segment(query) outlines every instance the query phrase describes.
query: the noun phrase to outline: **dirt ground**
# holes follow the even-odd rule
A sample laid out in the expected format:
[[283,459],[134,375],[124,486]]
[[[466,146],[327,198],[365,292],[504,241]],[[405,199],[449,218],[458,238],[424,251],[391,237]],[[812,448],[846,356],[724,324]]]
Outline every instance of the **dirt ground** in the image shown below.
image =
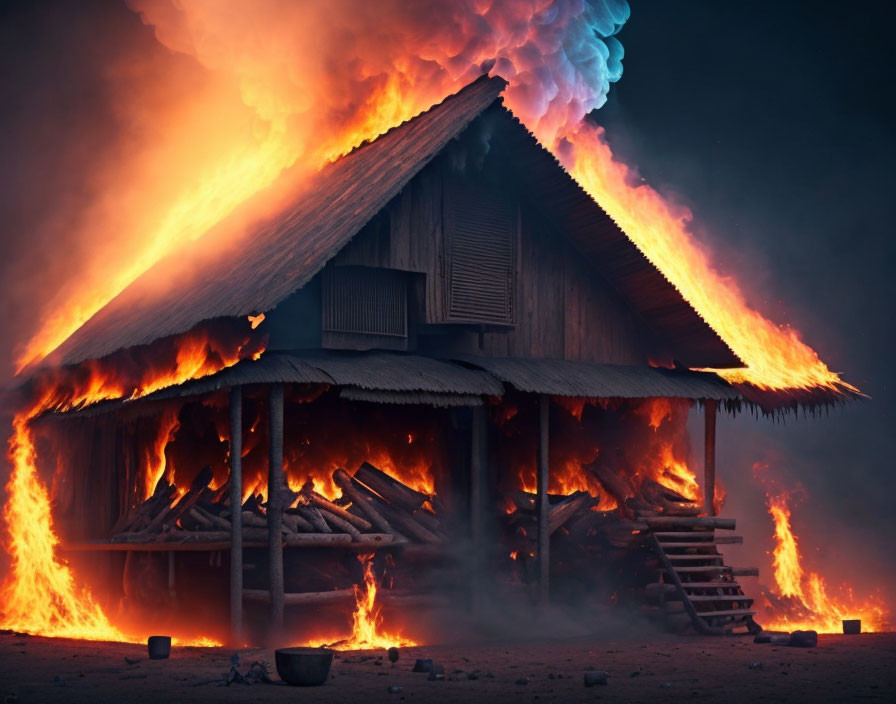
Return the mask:
[[[690,699],[705,701],[785,701],[806,702],[868,700],[896,701],[896,634],[821,635],[818,647],[807,649],[755,644],[747,637],[718,638],[659,636],[609,640],[592,638],[417,647],[402,650],[395,667],[377,651],[338,653],[327,685],[313,688],[293,688],[282,683],[222,686],[233,652],[222,648],[173,648],[170,660],[148,661],[145,645],[97,643],[5,634],[0,636],[0,703],[64,702],[274,702],[278,701],[333,702],[486,702],[671,701]],[[445,666],[446,681],[433,681],[410,671],[417,657],[431,658]],[[273,663],[272,652],[250,649],[239,654],[243,671],[257,659]],[[607,685],[584,687],[584,672],[590,669],[608,672]]]

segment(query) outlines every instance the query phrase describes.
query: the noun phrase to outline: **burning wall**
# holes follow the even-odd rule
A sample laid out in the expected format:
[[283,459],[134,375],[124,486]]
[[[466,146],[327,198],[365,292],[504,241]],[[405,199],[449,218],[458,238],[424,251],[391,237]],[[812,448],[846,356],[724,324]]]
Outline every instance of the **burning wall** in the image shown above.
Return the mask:
[[9,497],[4,509],[8,538],[7,549],[13,559],[11,572],[3,584],[4,607],[2,617],[3,627],[58,636],[97,639],[122,640],[124,635],[111,624],[86,589],[76,584],[71,571],[57,553],[58,537],[55,530],[49,493],[37,470],[37,457],[31,424],[36,417],[49,410],[71,410],[105,399],[142,396],[154,390],[198,376],[215,372],[244,358],[260,355],[265,344],[242,331],[226,328],[212,332],[206,327],[176,340],[163,340],[144,349],[131,351],[116,359],[89,363],[76,368],[55,370],[34,379],[15,420],[9,448],[13,469],[7,489]]
[[[81,567],[89,562],[93,592],[76,586],[72,567],[56,553],[59,534],[67,541],[105,540],[160,481],[175,484],[175,502],[187,493],[201,467],[208,467],[213,491],[223,487],[228,478],[228,402],[226,394],[214,394],[199,400],[158,402],[139,411],[40,422],[35,430],[26,423],[28,438],[36,437],[41,451],[27,480],[41,489],[39,474],[53,478],[53,496],[41,497],[49,522],[39,534],[30,524],[12,528],[31,531],[27,537],[38,541],[67,580],[63,586],[50,585],[32,600],[18,598],[16,588],[33,580],[30,553],[16,554],[16,569],[5,586],[11,599],[3,615],[5,624],[48,634],[119,640],[141,630],[151,612],[161,607],[174,632],[192,631],[191,640],[197,642],[197,632],[224,637],[220,614],[227,609],[220,592],[213,598],[202,578],[221,585],[224,574],[208,575],[209,566],[188,556],[178,556],[178,609],[172,599],[163,554],[131,552],[123,565],[114,558],[78,558]],[[438,483],[444,486],[447,508],[458,478],[445,470],[459,459],[451,452],[449,411],[341,401],[326,388],[290,387],[285,406],[285,472],[291,488],[301,492],[306,485],[335,499],[343,495],[331,480],[335,469],[374,462],[412,489],[434,495]],[[267,493],[268,427],[266,390],[245,396],[243,463],[246,498],[257,495],[254,505],[264,505]],[[291,561],[289,585],[295,591],[327,590],[364,582],[361,570],[342,570],[314,551]],[[379,610],[366,602],[377,588],[369,585],[357,595],[365,611],[354,615],[371,631]],[[40,607],[40,599],[60,600],[65,610],[55,615]],[[40,504],[24,507],[33,518]],[[331,623],[346,615],[330,611]],[[193,603],[198,593],[205,595],[201,603]],[[55,516],[49,523],[51,500]],[[86,608],[95,620],[87,623]],[[8,513],[8,520],[23,515]],[[329,573],[334,581],[320,579]]]
[[[443,413],[432,409],[408,411],[406,407],[340,401],[324,387],[289,385],[285,401],[284,424],[284,469],[290,488],[298,492],[309,480],[316,491],[331,500],[342,494],[331,478],[338,468],[355,468],[368,461],[423,494],[436,494],[436,481],[445,481],[448,458],[443,429]],[[224,485],[229,473],[229,400],[225,392],[198,400],[160,408],[150,419],[156,431],[143,441],[137,452],[142,458],[137,482],[141,489],[140,502],[150,495],[161,475],[184,492],[202,467],[210,466],[213,472],[212,489]],[[244,499],[256,494],[266,501],[268,453],[268,410],[266,392],[262,390],[244,395],[243,472]]]
[[[552,407],[549,448],[550,477],[548,491],[553,494],[568,495],[576,491],[585,491],[600,499],[599,510],[611,510],[640,495],[644,480],[654,480],[698,503],[701,499],[687,428],[687,419],[694,402],[684,399],[602,399],[592,400],[555,397]],[[532,433],[535,411],[533,403],[508,401],[494,407],[492,415],[500,427],[496,451],[502,459],[503,473],[498,485],[502,489],[519,489],[532,493],[536,491],[536,435]],[[602,485],[599,475],[616,477],[611,486]],[[582,469],[590,464],[597,472]]]

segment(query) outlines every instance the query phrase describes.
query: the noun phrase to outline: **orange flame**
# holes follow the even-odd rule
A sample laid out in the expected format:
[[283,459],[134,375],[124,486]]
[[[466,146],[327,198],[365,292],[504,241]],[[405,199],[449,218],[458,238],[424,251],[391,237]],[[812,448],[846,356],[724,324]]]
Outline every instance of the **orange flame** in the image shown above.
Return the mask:
[[164,475],[169,483],[174,482],[174,467],[168,465],[166,454],[166,447],[174,438],[180,426],[177,409],[167,408],[162,415],[156,440],[153,446],[146,450],[146,465],[144,470],[145,482],[145,493],[144,498],[151,496],[157,484]]
[[830,594],[824,578],[817,573],[804,571],[797,539],[791,527],[791,513],[788,503],[788,494],[768,496],[768,508],[775,525],[775,547],[773,551],[773,563],[777,592],[766,606],[769,615],[762,621],[765,628],[771,630],[815,630],[822,633],[842,632],[842,621],[848,619],[861,619],[863,631],[871,632],[888,630],[890,617],[889,611],[879,598],[869,598],[860,604],[849,587],[842,589],[840,594]]
[[124,397],[135,398],[170,384],[180,383],[194,377],[213,373],[240,360],[245,354],[245,340],[229,351],[212,344],[204,334],[196,334],[177,341],[176,371],[160,371],[144,366],[141,378],[129,381],[124,375],[118,376],[111,365],[94,362],[76,370],[57,370],[46,379],[31,406],[16,415],[9,444],[9,455],[13,468],[7,488],[9,496],[4,512],[9,538],[6,549],[12,558],[12,568],[2,587],[3,603],[0,627],[50,636],[119,641],[132,639],[113,626],[87,589],[77,584],[72,571],[56,550],[59,541],[54,529],[47,488],[38,476],[35,451],[30,421],[47,410],[57,411],[78,408],[102,400]]
[[[629,414],[617,422],[651,429],[646,433],[638,436],[639,451],[627,455],[628,463],[620,468],[632,482],[637,490],[644,478],[650,478],[694,501],[701,501],[702,492],[695,473],[688,464],[689,448],[683,440],[687,437],[686,422],[690,404],[681,400],[661,398],[649,398],[628,402]],[[580,490],[601,498],[597,510],[604,511],[615,509],[617,504],[593,474],[584,470],[583,466],[598,457],[601,450],[586,431],[584,437],[574,437],[551,447],[550,467],[548,493],[568,495]],[[534,460],[519,462],[518,486],[526,492],[535,493],[537,489]],[[553,400],[568,412],[580,428],[585,428],[582,424],[583,411],[587,401],[558,397]],[[508,506],[506,511],[513,512],[513,508]]]
[[772,323],[751,307],[735,281],[717,271],[709,255],[695,240],[688,230],[691,214],[684,209],[673,206],[648,185],[636,181],[626,165],[615,160],[603,136],[603,129],[583,122],[565,137],[574,146],[574,163],[569,167],[572,175],[731,348],[746,365],[747,369],[719,370],[730,382],[746,382],[765,389],[809,388],[820,387],[839,392],[845,390],[858,391],[829,369],[793,328]]
[[364,566],[364,586],[355,585],[354,589],[356,602],[356,606],[353,616],[352,634],[347,639],[330,646],[338,650],[354,650],[387,649],[391,647],[411,647],[418,644],[398,634],[388,633],[381,629],[383,619],[376,603],[377,582],[373,569],[373,554],[363,554],[358,557]]

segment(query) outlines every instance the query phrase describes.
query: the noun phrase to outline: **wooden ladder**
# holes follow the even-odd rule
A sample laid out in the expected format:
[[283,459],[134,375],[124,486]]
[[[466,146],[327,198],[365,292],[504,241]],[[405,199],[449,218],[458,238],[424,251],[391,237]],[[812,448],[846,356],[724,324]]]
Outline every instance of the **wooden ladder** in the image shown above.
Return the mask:
[[735,576],[758,576],[758,568],[735,568],[724,564],[724,558],[718,551],[718,545],[743,543],[741,536],[716,536],[716,529],[734,529],[734,522],[726,519],[706,518],[689,518],[678,526],[674,520],[652,521],[648,519],[650,544],[660,561],[658,581],[647,586],[646,592],[649,599],[659,604],[660,611],[668,628],[681,631],[691,626],[700,634],[717,635],[734,633],[741,629],[748,633],[758,633],[761,629],[754,619],[756,611],[751,609],[754,600],[747,597]]

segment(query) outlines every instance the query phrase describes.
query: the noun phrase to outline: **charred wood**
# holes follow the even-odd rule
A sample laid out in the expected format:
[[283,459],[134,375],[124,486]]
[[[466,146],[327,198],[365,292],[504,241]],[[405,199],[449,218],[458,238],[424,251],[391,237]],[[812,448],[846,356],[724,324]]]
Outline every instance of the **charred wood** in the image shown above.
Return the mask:
[[429,498],[426,494],[414,490],[369,463],[364,462],[355,473],[354,478],[385,499],[391,504],[410,512],[420,509]]
[[345,470],[340,468],[334,471],[333,476],[334,481],[342,490],[345,496],[349,497],[352,501],[352,505],[362,512],[365,516],[380,532],[389,533],[393,532],[391,525],[380,513],[354,483],[353,479]]

